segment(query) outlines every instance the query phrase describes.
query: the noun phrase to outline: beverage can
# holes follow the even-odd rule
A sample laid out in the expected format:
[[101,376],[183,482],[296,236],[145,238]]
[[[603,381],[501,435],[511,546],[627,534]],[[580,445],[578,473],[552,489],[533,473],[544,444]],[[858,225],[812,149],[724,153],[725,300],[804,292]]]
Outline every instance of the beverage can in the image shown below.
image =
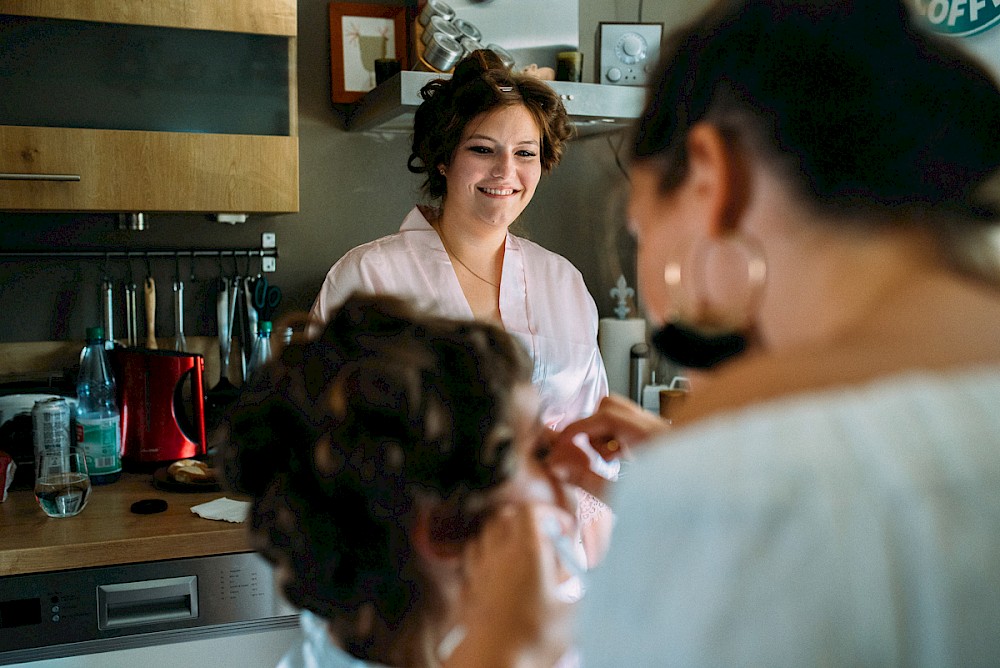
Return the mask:
[[70,444],[70,410],[69,403],[65,398],[57,397],[51,397],[35,402],[32,412],[33,436],[35,458],[36,463],[42,451],[52,449],[66,451]]

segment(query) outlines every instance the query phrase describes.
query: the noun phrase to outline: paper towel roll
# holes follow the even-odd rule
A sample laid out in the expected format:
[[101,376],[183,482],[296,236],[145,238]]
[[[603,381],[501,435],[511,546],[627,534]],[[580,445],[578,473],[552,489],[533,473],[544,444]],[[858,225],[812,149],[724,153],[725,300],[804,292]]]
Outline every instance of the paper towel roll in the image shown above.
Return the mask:
[[599,322],[598,343],[607,373],[610,391],[628,397],[629,393],[630,352],[633,344],[646,342],[646,324],[644,319],[638,318],[619,319],[613,318],[601,318]]

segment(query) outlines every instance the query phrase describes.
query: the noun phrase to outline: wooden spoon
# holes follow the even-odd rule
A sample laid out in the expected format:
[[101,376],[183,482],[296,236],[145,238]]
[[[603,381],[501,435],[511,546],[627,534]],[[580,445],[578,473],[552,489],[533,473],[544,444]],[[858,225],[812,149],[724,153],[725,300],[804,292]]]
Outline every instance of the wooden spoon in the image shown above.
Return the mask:
[[146,347],[150,349],[158,349],[155,333],[155,316],[156,300],[155,283],[153,277],[150,276],[145,279],[144,288],[147,328]]

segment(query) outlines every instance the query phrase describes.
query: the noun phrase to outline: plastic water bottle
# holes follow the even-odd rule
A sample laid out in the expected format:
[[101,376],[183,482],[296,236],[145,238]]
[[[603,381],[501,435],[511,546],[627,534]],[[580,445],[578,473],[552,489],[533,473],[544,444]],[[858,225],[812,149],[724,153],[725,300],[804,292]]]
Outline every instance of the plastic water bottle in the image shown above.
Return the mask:
[[272,321],[262,321],[258,323],[258,330],[257,337],[253,346],[251,355],[247,369],[247,380],[252,379],[256,372],[272,358],[271,336],[272,328]]
[[104,484],[114,482],[120,478],[122,469],[122,446],[119,409],[117,403],[115,381],[104,345],[104,333],[102,327],[91,327],[86,330],[86,344],[81,353],[77,390],[76,428],[78,444],[84,449],[92,484]]

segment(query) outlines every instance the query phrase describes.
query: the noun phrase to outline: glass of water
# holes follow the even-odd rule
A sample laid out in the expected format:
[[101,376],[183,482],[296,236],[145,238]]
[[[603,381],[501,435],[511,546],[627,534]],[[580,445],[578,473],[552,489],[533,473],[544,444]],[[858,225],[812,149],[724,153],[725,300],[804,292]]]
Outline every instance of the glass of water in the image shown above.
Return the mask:
[[43,511],[50,517],[58,518],[75,516],[83,510],[89,497],[91,488],[84,450],[72,446],[68,448],[45,450],[38,456],[35,486],[35,496]]

